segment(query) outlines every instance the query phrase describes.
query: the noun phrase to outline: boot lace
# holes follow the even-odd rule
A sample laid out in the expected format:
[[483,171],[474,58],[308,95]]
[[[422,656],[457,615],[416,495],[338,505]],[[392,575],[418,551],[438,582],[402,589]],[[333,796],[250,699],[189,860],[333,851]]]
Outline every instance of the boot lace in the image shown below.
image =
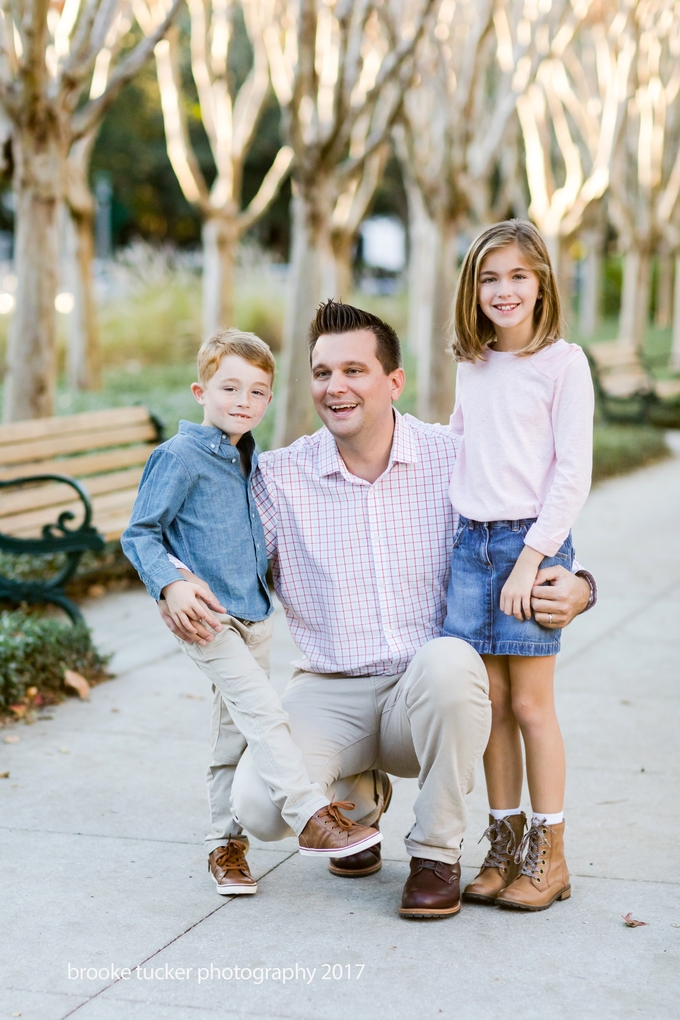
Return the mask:
[[486,837],[491,845],[482,866],[484,868],[493,868],[504,869],[510,862],[515,854],[517,847],[515,835],[511,827],[505,819],[494,820],[480,838],[479,843]]
[[341,813],[343,811],[352,811],[355,807],[355,803],[347,801],[333,801],[318,814],[321,821],[326,817],[330,818],[332,825],[342,830],[349,830],[355,824]]
[[515,863],[521,863],[520,875],[524,875],[539,882],[542,880],[537,873],[542,873],[541,865],[544,861],[546,854],[545,848],[552,846],[546,837],[549,827],[532,825],[525,834],[515,854]]
[[238,870],[247,875],[248,869],[242,844],[230,840],[228,844],[219,848],[215,858],[215,865],[225,870]]

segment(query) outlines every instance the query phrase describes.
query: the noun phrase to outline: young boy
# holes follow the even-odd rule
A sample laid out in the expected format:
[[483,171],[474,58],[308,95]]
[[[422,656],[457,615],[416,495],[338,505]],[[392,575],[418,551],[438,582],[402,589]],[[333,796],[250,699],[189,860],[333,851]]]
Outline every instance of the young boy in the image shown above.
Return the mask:
[[[198,381],[190,388],[204,411],[203,425],[180,421],[178,435],[154,449],[144,470],[130,524],[122,536],[122,546],[153,599],[164,599],[173,618],[195,634],[192,624],[207,617],[206,604],[219,613],[220,627],[212,642],[203,645],[180,642],[220,694],[214,706],[213,734],[222,733],[220,746],[213,746],[213,763],[207,775],[213,832],[207,837],[209,870],[221,895],[254,894],[257,888],[245,858],[248,842],[230,809],[231,788],[235,768],[246,746],[283,816],[298,837],[301,854],[344,858],[381,841],[381,832],[348,820],[338,808],[353,809],[346,802],[330,804],[319,785],[309,780],[300,751],[291,736],[288,717],[268,677],[272,606],[266,581],[267,560],[264,533],[249,483],[258,462],[251,430],[259,424],[271,400],[275,364],[268,345],[252,334],[230,329],[219,333],[203,344],[198,353]],[[167,555],[205,581],[220,602],[215,604],[202,586],[187,580]],[[224,712],[232,719],[225,742]]]

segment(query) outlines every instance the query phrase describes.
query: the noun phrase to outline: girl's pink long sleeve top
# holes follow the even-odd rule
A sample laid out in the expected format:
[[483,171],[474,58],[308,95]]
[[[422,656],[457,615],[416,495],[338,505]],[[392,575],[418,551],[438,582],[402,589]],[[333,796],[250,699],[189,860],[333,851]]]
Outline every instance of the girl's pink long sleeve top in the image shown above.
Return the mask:
[[449,489],[453,508],[474,521],[516,520],[537,517],[527,534],[524,543],[546,556],[554,556],[567,536],[589,493],[592,465],[593,385],[587,360],[581,347],[559,340],[528,357],[490,349],[485,361],[458,364],[455,407],[450,423],[451,430],[462,437]]

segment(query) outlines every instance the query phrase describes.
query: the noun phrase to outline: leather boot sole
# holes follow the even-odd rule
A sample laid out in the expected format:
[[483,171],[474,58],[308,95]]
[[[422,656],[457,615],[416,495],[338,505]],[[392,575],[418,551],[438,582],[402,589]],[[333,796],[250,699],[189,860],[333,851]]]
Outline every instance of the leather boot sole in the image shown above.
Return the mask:
[[506,901],[500,899],[496,900],[496,905],[506,909],[513,909],[534,912],[548,909],[557,900],[563,901],[571,897],[571,887],[570,885],[556,894],[549,902],[538,906],[523,904],[518,902]]
[[469,893],[465,890],[460,898],[465,902],[472,903],[478,903],[488,905],[496,905],[496,897],[487,896],[476,893]]
[[412,919],[433,919],[449,917],[458,913],[462,907],[459,901],[456,905],[450,908],[435,909],[415,908],[400,908],[399,913],[401,917]]

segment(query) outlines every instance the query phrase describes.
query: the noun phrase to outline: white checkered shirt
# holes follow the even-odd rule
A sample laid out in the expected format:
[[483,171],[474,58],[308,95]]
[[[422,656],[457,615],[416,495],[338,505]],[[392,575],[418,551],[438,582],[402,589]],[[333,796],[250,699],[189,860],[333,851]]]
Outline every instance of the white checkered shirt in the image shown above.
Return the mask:
[[395,412],[395,431],[389,463],[383,475],[372,484],[349,473],[332,436],[325,427],[286,448],[261,454],[252,485],[265,531],[276,591],[282,601],[292,636],[305,658],[294,665],[318,673],[340,673],[351,676],[396,674],[404,671],[419,647],[442,634],[455,516],[448,493],[458,439],[450,431]]

